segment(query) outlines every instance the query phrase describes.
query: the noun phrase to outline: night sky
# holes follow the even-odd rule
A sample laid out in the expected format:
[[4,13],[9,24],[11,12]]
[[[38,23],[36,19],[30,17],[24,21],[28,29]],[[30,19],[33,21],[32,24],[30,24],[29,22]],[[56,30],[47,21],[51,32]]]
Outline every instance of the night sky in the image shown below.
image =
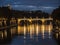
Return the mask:
[[18,10],[41,10],[46,12],[51,13],[53,9],[58,8],[56,7],[60,6],[60,1],[58,0],[0,0],[0,6],[5,6],[9,4],[10,4],[13,9]]

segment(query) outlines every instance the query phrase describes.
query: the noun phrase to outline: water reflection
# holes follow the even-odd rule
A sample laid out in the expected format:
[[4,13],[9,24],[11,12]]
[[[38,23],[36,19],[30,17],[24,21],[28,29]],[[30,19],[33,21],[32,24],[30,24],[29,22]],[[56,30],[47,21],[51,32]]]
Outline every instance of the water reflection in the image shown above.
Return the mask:
[[[30,38],[34,38],[32,37],[36,34],[37,37],[40,36],[41,33],[42,35],[43,40],[45,37],[45,32],[49,33],[48,34],[49,39],[51,36],[51,32],[53,27],[52,24],[48,25],[43,25],[45,24],[39,25],[38,23],[36,24],[32,24],[25,26],[27,25],[22,26],[18,25],[18,30],[15,29],[17,28],[15,27],[10,29],[11,33],[11,38],[12,36],[12,35],[16,33],[16,31],[17,31],[18,35],[23,34],[25,39],[27,34],[30,35]],[[2,31],[0,32],[1,34],[2,39],[3,38],[3,34],[4,32],[5,37],[7,37],[7,31],[6,30],[3,32]],[[46,35],[47,35],[47,34],[46,33]]]
[[[52,29],[53,29],[53,25],[52,25],[52,22],[51,21],[49,25],[46,24],[44,24],[44,20],[43,20],[43,23],[41,24],[38,23],[38,21],[34,23],[32,23],[32,21],[30,20],[30,23],[27,23],[26,25],[24,21],[24,24],[23,25],[20,25],[19,23],[20,23],[20,19],[18,19],[18,26],[15,27],[9,28],[8,29],[0,30],[0,39],[4,39],[4,38],[7,38],[10,39],[9,36],[13,39],[11,40],[11,45],[13,45],[14,44],[14,45],[18,45],[22,43],[22,45],[35,45],[36,42],[38,45],[40,45],[40,42],[42,41],[42,43],[44,43],[46,39],[48,41],[49,40],[49,42],[51,42],[52,45],[52,42],[51,41],[52,40]],[[58,38],[58,33],[56,33],[56,38]],[[18,36],[16,37],[16,34],[18,34]],[[12,23],[12,21],[9,22]],[[53,43],[55,44],[53,40]],[[18,44],[15,44],[15,43],[18,43]],[[15,35],[15,37],[13,37]],[[6,24],[6,21],[5,24]],[[44,44],[41,44],[44,45]],[[8,35],[8,34],[10,34]],[[14,21],[13,21],[14,22]],[[14,23],[15,24],[15,23]],[[51,39],[51,40],[50,39]],[[20,42],[19,41],[20,41]],[[18,42],[19,42],[19,43]],[[24,43],[23,43],[24,42]],[[48,45],[48,44],[47,45]]]
[[2,34],[4,34],[1,30],[0,33],[0,39],[3,39],[4,35]]
[[0,39],[7,38],[7,31],[5,29],[4,31],[0,31]]
[[24,38],[25,38],[27,33],[28,34],[30,35],[30,38],[34,37],[32,36],[36,34],[37,38],[39,35],[40,34],[42,34],[42,37],[44,40],[45,32],[49,33],[48,34],[49,39],[50,38],[51,32],[53,27],[51,23],[48,25],[41,24],[40,26],[38,23],[36,24],[25,25],[25,24],[22,26],[19,25],[18,28],[18,34],[24,34]]
[[41,29],[42,33],[42,37],[44,40],[44,31],[45,33],[44,29],[45,31],[45,26],[43,24],[41,27],[42,31]]

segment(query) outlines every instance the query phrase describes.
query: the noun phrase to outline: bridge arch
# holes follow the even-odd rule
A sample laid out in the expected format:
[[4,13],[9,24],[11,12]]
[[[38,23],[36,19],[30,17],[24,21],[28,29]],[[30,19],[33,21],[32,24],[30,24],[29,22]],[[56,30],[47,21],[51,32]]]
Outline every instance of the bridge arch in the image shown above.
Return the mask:
[[49,25],[51,22],[51,25],[53,21],[51,20],[45,20],[44,23],[45,25]]

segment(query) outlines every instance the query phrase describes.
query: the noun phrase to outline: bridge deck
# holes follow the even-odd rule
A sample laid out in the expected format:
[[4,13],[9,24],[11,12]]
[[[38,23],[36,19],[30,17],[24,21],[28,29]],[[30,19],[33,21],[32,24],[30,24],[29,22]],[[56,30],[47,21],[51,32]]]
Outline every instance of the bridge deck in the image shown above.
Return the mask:
[[26,18],[22,18],[19,20],[53,20],[53,18],[31,18],[33,19]]

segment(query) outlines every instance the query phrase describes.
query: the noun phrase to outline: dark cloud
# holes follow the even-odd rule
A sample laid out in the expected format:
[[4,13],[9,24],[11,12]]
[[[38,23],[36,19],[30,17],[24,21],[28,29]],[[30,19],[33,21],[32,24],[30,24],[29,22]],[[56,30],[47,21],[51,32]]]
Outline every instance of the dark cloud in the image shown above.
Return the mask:
[[6,4],[16,4],[14,3],[19,4],[26,5],[30,5],[43,6],[56,6],[60,5],[60,1],[58,0],[0,0],[0,4],[3,4],[1,5]]
[[48,12],[50,12],[57,7],[60,6],[60,1],[58,0],[0,0],[0,6],[4,6],[8,4],[11,4],[11,6],[13,9],[24,10],[42,10]]

